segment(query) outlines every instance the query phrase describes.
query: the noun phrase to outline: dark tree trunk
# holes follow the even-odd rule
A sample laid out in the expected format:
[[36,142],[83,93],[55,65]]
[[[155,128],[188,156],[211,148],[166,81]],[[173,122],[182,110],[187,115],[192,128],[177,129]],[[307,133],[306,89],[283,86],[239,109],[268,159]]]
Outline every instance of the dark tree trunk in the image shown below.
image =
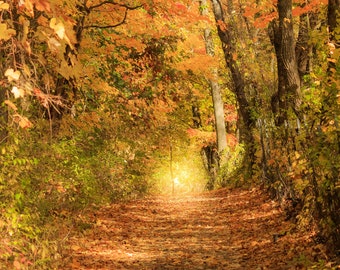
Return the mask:
[[310,69],[312,65],[311,62],[312,48],[312,44],[309,42],[310,38],[310,30],[314,28],[316,24],[317,14],[312,12],[308,12],[310,13],[305,13],[300,16],[299,31],[295,49],[296,57],[300,79],[301,85],[303,81],[303,76],[309,74],[311,70]]
[[195,105],[192,105],[193,123],[194,128],[200,128],[202,127],[202,123],[201,116],[199,108],[197,104],[193,104]]
[[[224,53],[226,64],[230,72],[233,84],[233,92],[235,93],[239,108],[239,112],[241,120],[242,121],[240,127],[241,141],[245,143],[247,152],[246,155],[248,164],[244,164],[249,168],[246,168],[248,176],[252,176],[252,167],[254,160],[254,149],[253,142],[254,142],[252,134],[253,121],[251,115],[251,110],[250,105],[246,97],[245,86],[245,79],[243,73],[238,65],[234,56],[235,56],[237,52],[235,47],[236,43],[236,38],[233,32],[229,29],[227,24],[225,20],[224,13],[221,2],[218,0],[212,0],[214,14],[217,25],[218,34],[222,43],[222,48]],[[229,0],[228,5],[230,9],[232,3]]]
[[337,18],[338,18],[337,14],[340,10],[340,0],[329,0],[328,3],[328,24],[330,35],[330,40],[336,40],[334,31],[337,26]]
[[[332,54],[332,50],[333,50],[340,47],[340,42],[336,35],[335,30],[337,26],[338,13],[340,12],[340,0],[329,0],[328,3],[328,20],[329,40],[330,46],[335,46],[333,47],[334,48],[330,47],[331,52],[329,53]],[[329,81],[330,81],[334,74],[333,74],[336,68],[336,66],[335,61],[329,61],[328,63],[328,67]],[[332,55],[329,56],[332,57]]]
[[271,24],[271,39],[275,48],[277,60],[278,82],[278,88],[277,93],[274,94],[272,98],[272,110],[275,116],[277,125],[281,126],[288,118],[287,114],[290,107],[298,117],[301,103],[301,94],[300,77],[296,58],[292,11],[292,0],[279,0],[277,5],[279,16],[278,21],[273,21]]
[[[337,85],[339,78],[338,64],[339,58],[335,58],[334,51],[340,49],[340,42],[339,35],[336,34],[340,28],[339,22],[340,12],[340,0],[328,0],[328,18],[329,40],[329,49],[330,47],[328,66],[328,77],[329,99],[328,106],[334,109],[335,114],[339,111],[339,106],[337,102],[337,96],[339,92]],[[330,238],[329,246],[332,251],[339,253],[340,249],[340,230],[339,226],[340,222],[340,217],[339,213],[340,205],[340,191],[335,187],[339,186],[340,178],[339,168],[335,166],[332,171],[331,177],[328,179],[330,187],[324,191],[323,197],[327,211],[320,212],[319,214],[322,215],[323,219],[330,223],[335,225],[331,231],[326,231],[325,234],[326,238]],[[337,146],[335,152],[339,157],[340,153],[340,138],[339,123],[336,115],[331,114],[337,124]]]

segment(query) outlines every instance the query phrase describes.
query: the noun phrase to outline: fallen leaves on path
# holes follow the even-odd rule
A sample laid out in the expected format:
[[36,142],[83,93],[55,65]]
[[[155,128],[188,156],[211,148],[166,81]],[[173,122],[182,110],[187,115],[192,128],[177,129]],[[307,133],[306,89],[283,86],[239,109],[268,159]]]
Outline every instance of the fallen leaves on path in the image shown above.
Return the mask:
[[85,230],[81,236],[71,238],[65,269],[197,269],[307,269],[309,261],[327,260],[327,256],[323,252],[323,247],[317,245],[312,241],[310,236],[300,233],[287,221],[276,203],[272,201],[257,189],[247,190],[223,190],[194,196],[174,197],[158,197],[107,206],[96,212],[84,217],[88,222],[93,224],[92,228]]

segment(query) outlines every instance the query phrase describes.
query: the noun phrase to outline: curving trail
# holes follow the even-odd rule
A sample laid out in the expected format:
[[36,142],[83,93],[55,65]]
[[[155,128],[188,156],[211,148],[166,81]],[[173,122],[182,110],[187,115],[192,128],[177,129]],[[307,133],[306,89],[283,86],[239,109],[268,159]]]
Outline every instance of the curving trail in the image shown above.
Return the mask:
[[133,201],[128,203],[116,204],[106,207],[95,213],[88,214],[87,219],[93,222],[93,228],[85,231],[82,236],[71,238],[69,256],[66,260],[66,266],[62,269],[186,269],[306,269],[308,258],[312,260],[323,259],[321,247],[316,248],[310,236],[297,233],[274,202],[269,199],[257,189],[247,190],[224,190],[193,196],[175,197],[171,198],[159,197]]

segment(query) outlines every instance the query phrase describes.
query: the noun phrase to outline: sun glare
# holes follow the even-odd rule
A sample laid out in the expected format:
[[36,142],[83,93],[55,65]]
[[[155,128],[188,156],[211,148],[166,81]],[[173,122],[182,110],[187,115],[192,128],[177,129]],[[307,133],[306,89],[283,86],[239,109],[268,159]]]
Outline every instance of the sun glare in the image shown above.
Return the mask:
[[201,157],[197,154],[190,153],[190,158],[186,156],[175,157],[172,165],[173,175],[172,179],[168,160],[162,162],[157,168],[153,176],[153,180],[156,189],[155,192],[163,194],[172,194],[172,189],[174,186],[174,195],[184,194],[191,193],[195,193],[203,191],[206,184],[206,179],[208,179],[202,163]]

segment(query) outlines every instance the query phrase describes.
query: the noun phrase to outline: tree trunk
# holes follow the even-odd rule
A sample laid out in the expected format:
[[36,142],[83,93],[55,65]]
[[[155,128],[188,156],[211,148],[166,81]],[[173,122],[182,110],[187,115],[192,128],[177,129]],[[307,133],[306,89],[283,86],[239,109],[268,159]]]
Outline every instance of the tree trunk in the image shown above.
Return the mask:
[[316,26],[317,18],[317,14],[313,12],[308,12],[310,13],[305,13],[300,16],[299,29],[295,50],[297,64],[298,66],[298,73],[299,71],[301,86],[303,82],[303,77],[311,72],[312,63],[311,62],[311,58],[313,46],[310,42],[310,30]]
[[[330,105],[329,112],[325,111],[325,116],[334,118],[337,128],[334,152],[334,158],[340,155],[340,137],[339,122],[337,116],[339,113],[339,105],[338,100],[339,90],[337,86],[338,85],[339,77],[338,65],[339,57],[335,52],[340,49],[340,42],[339,35],[337,34],[340,28],[339,22],[340,12],[340,0],[328,0],[328,18],[329,44],[328,73],[328,98],[330,101],[324,103]],[[340,203],[340,191],[336,188],[339,186],[340,178],[339,168],[336,164],[332,169],[332,173],[328,180],[329,187],[323,191],[323,198],[325,205],[322,210],[327,209],[327,211],[319,211],[322,216],[330,225],[335,224],[340,224],[340,217],[339,213]],[[340,251],[340,230],[339,226],[333,226],[332,230],[328,231],[325,231],[325,236],[331,239],[328,244],[331,250],[338,252]]]
[[340,10],[340,0],[329,0],[328,3],[328,24],[330,35],[330,40],[335,40],[335,35],[334,31],[337,26],[337,14]]
[[[252,174],[252,168],[254,160],[254,142],[252,133],[253,121],[251,114],[251,110],[250,106],[246,97],[245,88],[245,80],[244,76],[239,67],[236,61],[235,55],[237,55],[236,46],[235,48],[236,38],[234,34],[228,27],[225,20],[222,5],[219,0],[211,0],[213,7],[214,14],[217,25],[218,33],[221,41],[227,67],[230,71],[231,76],[233,85],[233,92],[235,93],[239,108],[238,109],[241,120],[240,125],[240,140],[245,144],[247,153],[245,154],[246,160],[246,174],[250,177]],[[228,2],[229,6],[232,3]]]
[[292,0],[279,0],[277,6],[279,15],[278,24],[275,20],[271,24],[271,39],[275,49],[277,61],[278,81],[278,88],[277,93],[274,94],[272,98],[272,110],[275,116],[277,125],[280,126],[288,120],[288,109],[291,108],[299,118],[299,114],[301,102],[301,92],[300,79],[296,57],[292,12]]
[[[335,30],[337,26],[338,13],[340,12],[340,0],[329,0],[328,7],[328,21],[329,39],[330,53],[330,57],[333,58],[332,54],[336,47],[338,49],[340,46],[339,42],[340,42],[336,35]],[[336,69],[336,66],[335,61],[329,61],[328,64],[328,70],[329,80],[330,82],[332,78]],[[333,60],[337,60],[339,59],[335,59]]]
[[[216,130],[217,146],[219,155],[223,155],[223,151],[225,151],[227,147],[226,132],[224,112],[224,103],[221,95],[221,91],[220,86],[217,81],[218,71],[217,69],[213,69],[213,78],[209,80],[214,109],[215,123]],[[205,45],[207,54],[211,56],[215,56],[214,46],[210,27],[209,29],[207,26],[204,30]],[[202,15],[206,16],[208,15],[207,2],[206,0],[200,0],[200,4]],[[222,160],[223,164],[223,157]]]

